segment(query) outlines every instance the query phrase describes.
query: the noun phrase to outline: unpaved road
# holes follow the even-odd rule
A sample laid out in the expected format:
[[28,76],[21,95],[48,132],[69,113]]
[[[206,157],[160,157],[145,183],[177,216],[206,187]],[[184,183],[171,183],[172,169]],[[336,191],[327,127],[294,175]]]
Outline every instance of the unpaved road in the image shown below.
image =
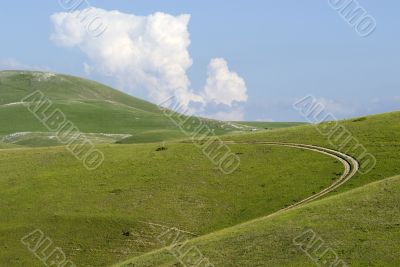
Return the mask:
[[356,174],[359,169],[359,162],[354,158],[348,155],[338,151],[322,147],[311,145],[300,144],[294,143],[272,142],[255,141],[249,142],[234,142],[228,141],[224,144],[238,144],[261,145],[282,146],[296,148],[313,151],[330,156],[338,160],[342,163],[344,167],[344,171],[341,177],[328,187],[317,193],[292,205],[278,211],[274,213],[285,211],[305,204],[315,200],[324,196],[335,190],[349,180]]

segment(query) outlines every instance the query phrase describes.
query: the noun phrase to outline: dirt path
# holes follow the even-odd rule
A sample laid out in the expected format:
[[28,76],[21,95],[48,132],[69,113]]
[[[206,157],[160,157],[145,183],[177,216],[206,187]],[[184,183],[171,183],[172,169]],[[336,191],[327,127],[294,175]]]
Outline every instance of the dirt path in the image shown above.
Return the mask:
[[324,196],[335,190],[352,178],[356,174],[359,169],[359,165],[358,161],[354,158],[348,155],[338,151],[322,147],[311,145],[299,144],[293,143],[271,142],[256,142],[225,142],[225,144],[239,144],[264,145],[281,146],[290,147],[308,150],[313,151],[330,156],[338,160],[342,163],[344,167],[344,171],[341,177],[328,187],[317,193],[292,205],[278,211],[273,214],[291,209],[305,204],[315,200]]

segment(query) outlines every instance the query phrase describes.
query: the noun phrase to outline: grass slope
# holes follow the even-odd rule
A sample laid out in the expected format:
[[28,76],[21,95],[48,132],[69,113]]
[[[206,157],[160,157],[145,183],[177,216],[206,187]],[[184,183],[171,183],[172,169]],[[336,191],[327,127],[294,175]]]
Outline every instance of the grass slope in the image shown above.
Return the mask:
[[224,175],[197,149],[191,144],[169,144],[166,151],[156,151],[158,146],[153,144],[139,145],[111,145],[98,147],[105,155],[105,162],[98,170],[89,172],[68,152],[62,148],[4,150],[0,152],[0,218],[0,243],[4,245],[0,253],[0,266],[42,266],[40,262],[19,242],[21,237],[38,228],[48,235],[78,266],[105,266],[162,247],[155,239],[163,227],[151,227],[152,223],[181,229],[200,235],[209,233],[271,213],[302,199],[326,187],[341,175],[344,167],[333,158],[314,152],[292,148],[265,146],[231,145],[233,152],[241,154],[241,168],[230,175]]
[[[350,207],[344,214],[342,209],[335,210],[335,204],[332,199],[328,215],[324,216],[320,215],[322,208],[313,212],[308,209],[301,214],[306,217],[311,217],[318,221],[312,227],[329,225],[331,232],[338,232],[345,231],[342,227],[326,218],[330,214],[340,219],[345,219],[348,227],[362,231],[366,230],[357,226],[376,221],[383,225],[372,224],[368,231],[373,231],[375,226],[378,234],[372,237],[376,238],[365,243],[361,242],[363,238],[357,241],[358,235],[354,232],[350,232],[347,237],[347,260],[351,263],[355,261],[355,266],[369,266],[368,261],[378,266],[398,266],[390,263],[396,253],[383,244],[386,237],[389,244],[398,250],[400,246],[398,235],[389,236],[399,230],[392,222],[400,220],[398,206],[399,200],[396,196],[397,190],[383,202],[371,202],[368,208],[372,211],[364,210],[359,214]],[[400,143],[400,111],[372,116],[348,120],[340,122],[366,149],[376,157],[377,163],[371,171],[365,174],[359,173],[348,182],[332,194],[338,194],[393,176],[400,174],[400,159],[399,155]],[[243,236],[238,236],[231,246],[226,243],[217,248],[210,244],[210,249],[205,245],[206,252],[215,249],[222,257],[216,260],[216,263],[226,262],[224,266],[235,266],[237,260],[237,266],[274,266],[274,259],[277,265],[289,264],[292,259],[295,263],[291,266],[297,266],[301,261],[304,266],[308,266],[313,263],[308,262],[306,257],[297,262],[292,254],[285,255],[277,253],[277,251],[266,245],[272,252],[266,252],[261,245],[251,243],[252,230],[248,230],[247,242],[241,243]],[[270,132],[257,133],[250,135],[245,135],[226,137],[227,140],[242,141],[276,141],[321,145],[346,152],[353,144],[339,148],[331,144],[326,136],[320,134],[312,124],[298,127],[283,129]],[[272,242],[275,237],[290,230],[280,227],[279,230],[275,230],[268,235],[262,237]],[[368,245],[372,246],[374,252],[365,263],[360,258],[367,250]],[[279,221],[283,226],[301,219],[296,217],[287,221]],[[295,250],[295,247],[278,247],[278,250]],[[386,255],[382,260],[385,264],[379,261],[381,255]],[[168,256],[168,264],[175,260]],[[363,198],[368,199],[368,190]],[[270,260],[266,259],[263,255],[269,255]],[[354,156],[358,155],[350,151],[348,152]],[[252,262],[252,258],[258,258],[260,259]],[[154,262],[150,256],[148,262]],[[304,223],[303,227],[307,227],[309,224]],[[351,197],[352,192],[345,195]],[[385,232],[385,227],[388,227],[389,231]],[[360,244],[367,247],[359,248]],[[153,260],[158,261],[158,255]],[[385,219],[389,225],[385,226]],[[269,264],[261,263],[265,260]],[[372,199],[378,197],[371,195]],[[286,244],[292,240],[287,239]],[[350,216],[352,212],[356,216]],[[340,247],[340,253],[344,252]],[[350,255],[355,254],[354,259]],[[166,263],[162,260],[158,263]],[[338,201],[339,197],[333,199]],[[240,260],[237,255],[242,256]],[[388,213],[385,217],[383,213]],[[377,219],[374,214],[378,214]],[[359,222],[365,220],[363,224]],[[381,208],[382,212],[378,212]],[[164,256],[160,256],[164,260]]]
[[[67,119],[71,121],[84,133],[102,133],[139,135],[151,131],[162,129],[174,132],[180,133],[176,126],[164,116],[157,106],[139,99],[129,96],[111,88],[91,81],[69,76],[35,72],[17,72],[8,71],[0,73],[0,135],[4,136],[19,132],[46,132],[47,130],[19,101],[34,91],[39,90],[52,100],[55,106],[66,114]],[[157,141],[168,137],[160,134]],[[55,143],[49,140],[50,145]]]
[[[357,143],[352,141],[342,148],[332,144],[327,136],[321,135],[313,125],[308,125],[276,130],[275,131],[234,136],[223,138],[228,140],[243,141],[274,141],[300,143],[317,145],[330,148],[344,152],[355,157],[359,156],[358,152],[348,150],[358,143],[362,144],[366,149],[370,153],[376,158],[376,166],[369,172],[364,174],[359,173],[337,191],[342,192],[382,179],[400,174],[400,112],[392,112],[383,114],[342,121],[339,124],[349,131],[352,137],[359,141]],[[339,135],[333,135],[334,138]]]
[[233,122],[238,125],[243,125],[252,127],[256,129],[264,129],[268,130],[284,128],[290,127],[301,126],[306,124],[307,123],[295,122],[260,122],[256,121],[258,122]]
[[[394,177],[370,184],[354,190],[309,204],[291,211],[262,218],[209,235],[192,240],[187,244],[187,248],[195,246],[216,266],[317,266],[308,256],[295,245],[293,240],[303,240],[299,237],[306,231],[311,230],[323,240],[323,248],[316,253],[320,266],[328,266],[332,261],[324,264],[321,254],[326,248],[330,248],[337,253],[338,257],[350,266],[400,266],[400,177]],[[119,265],[124,266],[181,266],[168,250],[162,250],[145,255]],[[311,255],[318,245],[314,245],[307,250]],[[301,244],[308,245],[310,240],[305,239]]]
[[[48,131],[27,109],[20,101],[34,91],[39,90],[52,100],[55,108],[59,108],[66,115],[68,120],[72,122],[84,133],[131,134],[129,138],[124,139],[121,143],[161,142],[166,140],[187,138],[174,123],[169,120],[157,106],[95,82],[75,77],[63,75],[39,72],[17,71],[0,71],[0,137],[21,132],[30,132],[39,133]],[[229,133],[251,131],[251,126],[237,127],[231,123],[225,123],[213,120],[202,119],[203,123],[209,126],[218,135]],[[35,138],[25,144],[34,146],[61,145],[57,140],[46,140],[45,134],[37,143]]]

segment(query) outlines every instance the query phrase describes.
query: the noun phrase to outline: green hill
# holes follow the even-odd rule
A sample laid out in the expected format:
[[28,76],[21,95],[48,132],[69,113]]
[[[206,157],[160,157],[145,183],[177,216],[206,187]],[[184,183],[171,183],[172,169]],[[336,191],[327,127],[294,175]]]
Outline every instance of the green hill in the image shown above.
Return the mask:
[[[95,82],[71,76],[37,72],[4,71],[0,73],[0,134],[12,143],[31,146],[61,145],[57,140],[48,139],[48,134],[39,135],[48,131],[28,110],[20,101],[28,95],[39,90],[54,103],[54,108],[59,108],[66,116],[68,120],[72,122],[84,133],[98,133],[124,135],[131,136],[129,142],[153,142],[186,137],[174,123],[170,121],[156,105],[127,95],[121,92]],[[222,128],[223,123],[209,120],[204,120],[212,129],[216,129],[216,134],[222,134],[235,130],[231,127]],[[14,138],[14,133],[23,133],[23,138]],[[124,138],[114,137],[106,142],[114,142]]]
[[[362,172],[358,173],[350,182],[343,185],[337,192],[341,192],[373,182],[382,179],[400,174],[400,112],[393,112],[341,121],[338,124],[334,123],[325,123],[319,126],[320,129],[325,129],[326,133],[332,128],[341,130],[334,130],[332,135],[322,135],[315,125],[308,125],[283,129],[261,133],[255,133],[251,135],[242,135],[227,137],[223,138],[227,140],[239,141],[272,141],[309,144],[321,146],[341,151],[361,160]],[[363,154],[371,154],[376,160],[376,165],[370,164],[363,167],[363,163],[367,163],[366,158],[362,158]]]
[[[105,155],[105,162],[99,169],[89,172],[70,154],[62,148],[30,149],[10,149],[1,151],[0,156],[1,167],[0,192],[2,204],[0,215],[3,219],[0,225],[0,242],[7,247],[0,255],[0,265],[23,266],[41,266],[41,262],[33,260],[32,255],[18,240],[22,236],[38,228],[49,235],[77,265],[106,266],[162,248],[164,244],[158,241],[158,236],[167,229],[175,227],[189,233],[189,238],[211,234],[236,225],[269,215],[325,188],[336,180],[344,169],[335,159],[314,152],[286,147],[244,144],[229,145],[233,152],[241,157],[241,165],[237,171],[229,175],[224,175],[192,144],[169,143],[164,151],[157,151],[157,144],[127,145],[103,145],[98,147]],[[398,152],[400,133],[399,129],[400,113],[389,113],[364,119],[343,122],[377,158],[377,164],[371,172],[357,175],[333,194],[347,191],[400,172]],[[330,147],[329,142],[320,137],[312,125],[261,133],[228,137],[227,140],[246,141],[283,141],[318,144]],[[242,235],[231,245],[215,245],[227,263],[238,262],[246,266],[253,266],[250,255],[261,253],[254,263],[265,260],[257,238],[258,232],[250,227],[245,240]],[[307,263],[307,257],[297,251],[295,246],[280,248],[293,254],[269,254],[272,260],[288,262],[295,254],[294,263]],[[162,256],[133,259],[145,262],[159,262],[163,266],[170,266],[171,258]],[[342,209],[335,210],[336,201],[341,195],[332,199],[329,214],[349,219],[348,224],[352,224],[354,218],[347,216],[342,217]],[[322,211],[308,212],[310,219],[323,220]],[[298,221],[298,231],[303,229],[299,217],[284,222],[282,227]],[[359,241],[355,240],[352,252],[356,255],[362,254]],[[378,243],[374,255],[383,254],[387,249]],[[275,232],[270,232],[269,238],[281,238],[278,233],[287,231],[281,228]],[[339,225],[329,223],[332,232],[341,232]],[[383,202],[375,207],[389,210],[393,207]],[[205,255],[212,249],[213,243],[204,243]],[[210,255],[218,264],[220,259]],[[400,219],[395,212],[394,220]],[[254,236],[255,245],[250,241]],[[236,258],[231,253],[238,253]]]
[[[258,219],[202,237],[194,239],[185,245],[186,249],[196,248],[216,266],[343,266],[400,266],[400,260],[400,177],[394,177],[370,184],[357,189],[315,202],[293,210]],[[170,248],[141,256],[117,266],[178,266],[179,262],[172,254],[176,249]],[[335,263],[339,265],[330,265]]]
[[[58,108],[66,115],[67,119],[75,124],[81,132],[95,134],[109,134],[108,139],[103,141],[107,143],[119,142],[126,143],[159,142],[174,139],[188,138],[157,106],[98,83],[80,78],[52,73],[19,71],[0,71],[0,136],[10,143],[26,146],[43,146],[62,145],[55,139],[50,138],[48,131],[28,110],[21,102],[27,95],[39,90],[54,103],[54,109]],[[200,120],[218,135],[236,132],[244,132],[252,130],[255,126],[239,125],[206,119]],[[95,143],[100,142],[104,135],[92,135]],[[18,133],[23,133],[20,139]],[[275,127],[282,127],[279,123]],[[17,133],[17,138],[13,135]],[[274,124],[270,126],[275,128]],[[262,130],[262,127],[256,129]]]
[[[339,122],[340,125],[349,131],[354,139],[376,158],[376,164],[369,172],[361,172],[330,195],[339,195],[284,214],[274,215],[276,219],[260,217],[260,223],[250,223],[202,237],[192,242],[217,266],[312,266],[312,261],[292,244],[292,239],[303,230],[311,227],[317,232],[352,266],[397,266],[399,242],[399,229],[398,224],[400,220],[398,192],[399,188],[398,178],[375,184],[368,187],[368,184],[400,174],[400,159],[399,155],[400,141],[400,112],[393,112],[384,114],[348,120]],[[359,157],[359,151],[350,149],[355,145],[350,142],[342,147],[336,146],[329,137],[322,135],[313,124],[298,127],[240,136],[225,137],[225,139],[237,142],[258,142],[262,141],[312,144],[340,150],[346,152],[354,157]],[[173,266],[178,260],[164,250],[154,252],[132,260],[136,266]],[[319,125],[325,129],[333,126],[332,122]],[[336,236],[343,238],[342,243],[335,241]],[[359,191],[349,191],[363,186],[367,186]],[[370,253],[369,257],[361,258],[366,253]],[[350,202],[354,195],[355,200]]]
[[[319,153],[293,148],[262,145],[230,145],[231,150],[241,156],[241,168],[229,175],[225,175],[209,161],[205,155],[191,144],[168,144],[165,151],[157,151],[158,146],[154,144],[110,145],[97,147],[106,155],[102,167],[90,172],[64,148],[13,149],[0,151],[0,218],[0,243],[7,247],[0,252],[0,266],[42,266],[19,241],[22,237],[36,229],[43,231],[79,266],[105,266],[163,247],[155,238],[164,228],[175,227],[198,235],[202,235],[275,212],[319,191],[335,181],[343,170],[343,166],[335,159]],[[281,162],[292,162],[283,166]]]

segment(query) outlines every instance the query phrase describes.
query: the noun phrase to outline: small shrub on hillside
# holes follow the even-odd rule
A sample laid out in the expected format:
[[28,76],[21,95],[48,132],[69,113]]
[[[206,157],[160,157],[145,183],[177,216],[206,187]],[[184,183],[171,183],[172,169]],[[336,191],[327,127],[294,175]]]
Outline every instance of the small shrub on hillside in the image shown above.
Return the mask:
[[367,118],[365,117],[360,117],[362,118],[358,118],[352,121],[353,122],[359,122],[367,120]]

